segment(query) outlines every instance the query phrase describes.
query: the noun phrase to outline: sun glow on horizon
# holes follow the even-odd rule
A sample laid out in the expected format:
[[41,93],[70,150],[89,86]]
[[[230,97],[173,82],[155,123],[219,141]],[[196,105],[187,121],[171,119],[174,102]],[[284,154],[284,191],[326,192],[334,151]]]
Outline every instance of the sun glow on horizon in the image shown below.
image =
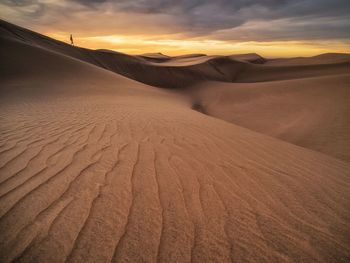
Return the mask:
[[346,0],[307,1],[303,0],[283,1],[263,1],[259,0],[243,1],[234,0],[230,1],[172,1],[168,0],[154,1],[143,0],[138,1],[88,0],[71,1],[65,0],[46,0],[24,1],[10,0],[0,2],[0,15],[4,20],[15,24],[69,43],[69,35],[73,34],[76,45],[92,49],[108,49],[125,53],[136,54],[161,52],[170,55],[178,55],[188,53],[202,53],[210,55],[222,55],[244,53],[257,53],[266,57],[282,57],[311,56],[323,53],[350,53],[349,14],[346,10],[350,7],[350,2]]
[[[345,53],[350,53],[350,48],[346,43],[335,41],[320,41],[316,43],[312,43],[303,41],[263,41],[265,42],[253,41],[239,42],[198,38],[190,39],[175,39],[158,36],[137,35],[133,36],[127,35],[118,35],[84,36],[80,37],[78,33],[78,36],[74,36],[74,40],[77,46],[92,49],[107,49],[129,54],[137,54],[161,52],[168,55],[181,55],[191,53],[201,53],[211,55],[226,55],[248,53],[257,53],[263,56],[270,57],[282,57],[311,56],[330,52]],[[64,42],[68,42],[68,34],[61,32],[50,32],[46,35]]]

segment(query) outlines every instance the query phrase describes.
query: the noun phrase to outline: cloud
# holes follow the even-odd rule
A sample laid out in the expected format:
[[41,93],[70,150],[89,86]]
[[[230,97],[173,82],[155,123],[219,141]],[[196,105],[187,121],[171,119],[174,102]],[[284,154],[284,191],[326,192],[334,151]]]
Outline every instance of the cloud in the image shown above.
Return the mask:
[[350,40],[350,20],[342,18],[333,17],[327,18],[315,18],[308,20],[309,19],[302,20],[298,18],[284,18],[266,21],[266,20],[255,21],[247,22],[242,26],[229,29],[219,30],[210,34],[210,38],[217,39],[235,41],[280,41],[303,40],[323,40],[340,39],[344,40],[346,39]]
[[93,34],[141,34],[149,33],[153,35],[174,34],[185,36],[189,38],[199,38],[208,37],[220,40],[269,41],[277,40],[324,39],[349,39],[350,13],[350,0],[344,0],[203,0],[121,0],[117,1],[107,0],[5,0],[0,3],[1,17],[13,22],[28,25],[33,29],[54,27],[59,31],[80,31],[82,35]]
[[194,30],[194,33],[205,33],[225,29],[237,27],[252,20],[259,20],[270,21],[283,18],[291,18],[308,19],[336,17],[342,16],[349,18],[350,8],[350,1],[346,0],[217,0],[215,1],[209,0],[135,0],[131,1],[127,0],[114,1],[102,0],[75,0],[88,6],[103,6],[108,2],[115,12],[126,12],[147,14],[154,15],[164,14],[174,18],[173,22],[183,25],[183,29],[190,31]]

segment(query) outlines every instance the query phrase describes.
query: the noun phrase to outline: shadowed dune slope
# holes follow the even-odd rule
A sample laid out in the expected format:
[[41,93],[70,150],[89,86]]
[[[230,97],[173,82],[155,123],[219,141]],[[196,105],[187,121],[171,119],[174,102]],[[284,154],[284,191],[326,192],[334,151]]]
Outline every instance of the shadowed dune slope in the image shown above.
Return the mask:
[[28,41],[7,35],[0,39],[1,82],[0,113],[0,262],[251,262],[346,262],[350,260],[350,175],[350,163],[255,132],[228,122],[202,114],[192,109],[192,97],[172,90],[155,88],[129,79],[66,54],[70,52],[80,53],[82,49],[66,48],[62,44],[63,53]]
[[164,63],[152,62],[150,60],[157,60],[167,58],[163,55],[151,54],[144,56],[133,56],[106,50],[91,50],[72,46],[67,44],[47,37],[17,26],[8,23],[4,21],[0,21],[0,27],[1,37],[13,39],[24,43],[78,59],[111,71],[150,85],[167,88],[183,88],[201,81],[211,80],[228,81],[232,81],[240,68],[246,64],[245,62],[235,61],[228,58],[215,56],[203,60],[197,56],[198,61],[195,61],[188,64],[188,60],[194,57],[175,57],[173,62],[168,65]]
[[0,20],[0,28],[1,36],[5,37],[14,38],[20,41],[75,58],[95,65],[146,84],[158,87],[169,88],[185,88],[208,80],[226,82],[256,82],[282,80],[329,75],[349,72],[350,66],[350,57],[342,54],[333,54],[330,56],[337,56],[337,63],[329,59],[329,55],[325,55],[316,57],[318,64],[310,64],[309,62],[301,63],[296,65],[285,63],[274,65],[274,63],[266,63],[267,60],[256,54],[249,54],[226,56],[207,56],[198,54],[172,57],[157,53],[138,56],[132,56],[117,52],[105,50],[91,50],[72,46],[67,44]]
[[267,62],[267,60],[259,55],[254,53],[249,53],[247,54],[231,55],[230,58],[235,59],[241,60],[249,62],[256,64],[263,64]]
[[273,59],[266,61],[271,65],[295,65],[316,64],[332,64],[337,63],[348,62],[350,59],[350,54],[336,53],[325,53],[327,54],[323,54],[312,57],[302,57],[283,59]]
[[350,112],[350,74],[345,74],[322,77],[259,83],[239,84],[210,82],[204,83],[192,89],[193,100],[201,112],[262,133],[270,135],[304,147],[319,151],[345,160],[350,161],[350,124],[349,120]]

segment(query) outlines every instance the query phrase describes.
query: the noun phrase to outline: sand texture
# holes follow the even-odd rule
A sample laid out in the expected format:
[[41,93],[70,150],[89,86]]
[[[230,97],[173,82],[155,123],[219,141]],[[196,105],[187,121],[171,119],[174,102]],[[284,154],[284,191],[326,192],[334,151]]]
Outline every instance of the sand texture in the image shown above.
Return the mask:
[[308,58],[269,60],[256,54],[225,56],[209,56],[198,54],[171,57],[158,53],[133,56],[106,50],[90,50],[71,46],[5,22],[0,21],[0,262],[292,262],[350,262],[350,56],[345,54],[329,54]]

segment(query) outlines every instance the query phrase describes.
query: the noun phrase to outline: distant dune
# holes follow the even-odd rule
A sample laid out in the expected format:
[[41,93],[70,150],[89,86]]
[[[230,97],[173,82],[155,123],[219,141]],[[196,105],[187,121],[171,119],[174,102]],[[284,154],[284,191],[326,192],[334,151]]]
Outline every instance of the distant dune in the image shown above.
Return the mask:
[[209,56],[197,54],[172,57],[158,53],[133,56],[106,50],[90,50],[69,45],[5,22],[0,21],[0,262],[281,262],[350,262],[350,102],[350,54],[326,54],[310,58],[270,59],[254,54],[223,56]]
[[322,152],[350,162],[350,123],[349,119],[350,113],[350,74],[336,75],[277,81],[253,83],[239,83],[205,82],[192,89],[193,98],[204,113],[230,122],[301,146]]

